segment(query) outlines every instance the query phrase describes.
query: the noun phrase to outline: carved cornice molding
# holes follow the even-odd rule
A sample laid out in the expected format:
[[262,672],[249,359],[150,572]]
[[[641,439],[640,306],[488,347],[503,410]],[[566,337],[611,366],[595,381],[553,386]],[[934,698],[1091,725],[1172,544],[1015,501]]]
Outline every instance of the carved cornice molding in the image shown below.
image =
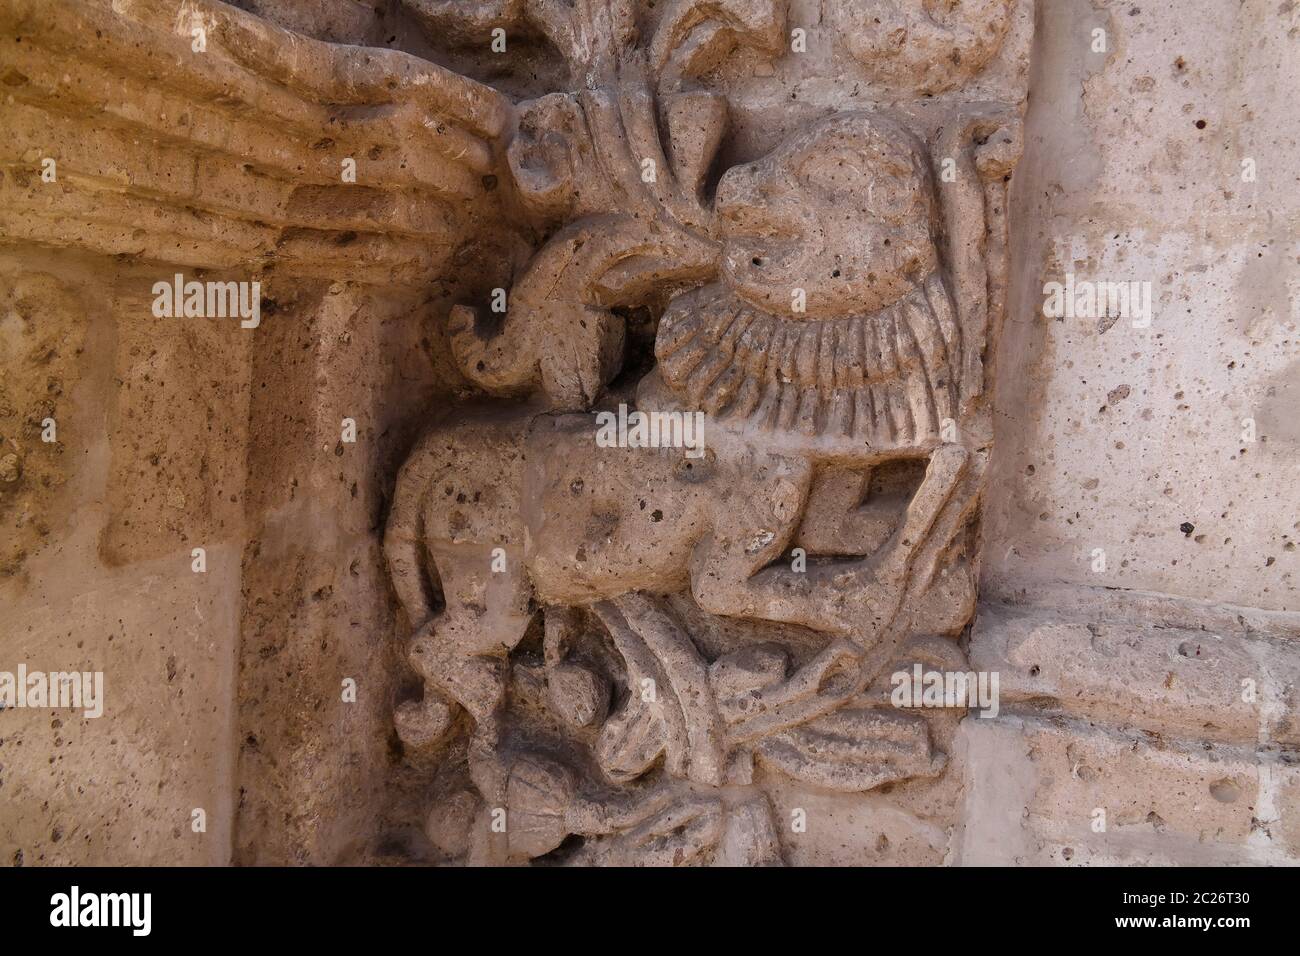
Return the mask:
[[[438,275],[450,256],[483,221],[497,217],[492,189],[500,142],[513,120],[510,101],[492,89],[402,52],[333,44],[306,38],[215,0],[2,0],[0,7],[3,50],[0,85],[7,135],[1,148],[4,239],[210,269],[275,267],[292,275],[416,285]],[[57,162],[57,183],[41,182],[42,160]],[[356,162],[355,183],[344,179],[344,160]]]

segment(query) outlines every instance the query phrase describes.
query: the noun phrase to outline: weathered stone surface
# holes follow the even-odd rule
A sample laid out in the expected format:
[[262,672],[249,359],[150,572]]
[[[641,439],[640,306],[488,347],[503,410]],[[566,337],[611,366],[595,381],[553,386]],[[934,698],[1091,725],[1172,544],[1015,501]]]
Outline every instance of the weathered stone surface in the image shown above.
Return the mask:
[[[495,91],[403,52],[321,43],[281,28],[305,26],[328,40],[356,39],[345,15],[377,32],[373,6],[280,5],[280,26],[218,2],[12,2],[0,4],[0,111],[7,136],[0,153],[0,267],[4,276],[0,511],[4,516],[0,669],[80,667],[105,674],[104,716],[83,720],[64,711],[5,711],[0,780],[7,794],[2,856],[16,862],[324,862],[364,858],[377,838],[391,733],[391,612],[378,543],[390,478],[419,414],[409,396],[435,402],[458,386],[438,320],[455,296],[484,293],[508,276],[519,230],[500,220],[494,153],[512,107]],[[155,285],[182,273],[184,281],[258,283],[259,320],[158,314]],[[356,424],[356,443],[341,444],[344,418]],[[342,699],[347,679],[356,682],[355,706]],[[487,260],[471,275],[455,270],[478,257]],[[356,747],[334,748],[339,733]]]
[[[1246,2],[1228,25],[1210,0],[1159,8],[1102,0],[492,0],[0,0],[0,603],[0,861],[15,863],[578,865],[1300,864],[1300,622],[1295,605],[1295,281],[1296,9]],[[16,669],[103,673],[103,715],[13,696]]]
[[[1017,373],[998,377],[999,453],[988,511],[989,537],[1002,543],[985,554],[985,593],[1001,597],[1059,582],[1154,592],[1263,609],[1297,611],[1297,518],[1295,514],[1297,281],[1295,155],[1300,139],[1300,116],[1279,90],[1295,87],[1298,75],[1295,10],[1265,3],[1246,4],[1238,16],[1219,23],[1220,6],[1207,0],[1169,8],[1113,2],[1045,4],[1040,12],[1038,76],[1030,81],[1043,108],[1028,112],[1023,182],[1038,185],[1021,193],[1014,256],[1020,263],[1002,355],[1017,355]],[[1067,273],[1088,281],[1150,282],[1153,322],[1143,329],[1114,315],[1047,321],[1041,312],[1044,282],[1063,281]],[[1110,37],[1106,52],[1094,52],[1085,38],[1100,27]],[[1105,571],[1092,570],[1096,548],[1106,551]]]
[[[1148,619],[1103,620],[1101,615],[1022,607],[983,606],[971,640],[970,659],[975,670],[998,671],[1003,705],[1017,704],[1185,738],[1246,745],[1296,747],[1299,738],[1300,661],[1290,647],[1240,626],[1226,632],[1156,623]],[[1104,593],[1095,597],[1098,604],[1107,601]]]
[[1088,723],[1056,719],[1047,721],[1012,719],[993,721],[968,720],[959,732],[964,761],[969,768],[964,815],[965,828],[957,848],[958,862],[968,865],[1296,865],[1300,860],[1295,827],[1297,770],[1283,754],[1260,755],[1249,749],[1169,741],[1158,735],[1118,731]]
[[[509,291],[499,324],[461,304],[451,314],[451,348],[464,377],[501,401],[449,416],[426,433],[400,474],[384,537],[390,572],[412,634],[410,660],[424,681],[423,702],[399,708],[399,730],[409,750],[451,748],[468,733],[465,772],[443,782],[459,795],[470,782],[484,801],[465,858],[477,864],[559,857],[569,863],[775,862],[784,859],[758,769],[831,792],[858,793],[944,774],[946,720],[893,710],[880,686],[928,640],[943,664],[962,664],[954,638],[972,612],[976,515],[990,443],[985,364],[1004,301],[1007,184],[1019,155],[1022,88],[1010,81],[992,103],[955,95],[938,108],[888,113],[879,102],[837,106],[742,164],[727,160],[711,196],[700,187],[727,133],[731,100],[713,75],[739,50],[771,62],[781,57],[786,11],[780,3],[677,4],[639,32],[626,2],[488,7],[432,2],[417,5],[431,23],[469,42],[483,30],[526,24],[546,35],[584,85],[524,102],[508,165],[525,210],[557,230],[542,244]],[[653,335],[654,368],[627,379],[629,308],[662,312]],[[704,620],[764,622],[767,640],[710,652]],[[894,107],[934,93],[935,63],[875,92]],[[657,418],[652,434],[625,440],[629,410]],[[530,635],[544,633],[540,674]],[[748,789],[741,805],[725,784]]]

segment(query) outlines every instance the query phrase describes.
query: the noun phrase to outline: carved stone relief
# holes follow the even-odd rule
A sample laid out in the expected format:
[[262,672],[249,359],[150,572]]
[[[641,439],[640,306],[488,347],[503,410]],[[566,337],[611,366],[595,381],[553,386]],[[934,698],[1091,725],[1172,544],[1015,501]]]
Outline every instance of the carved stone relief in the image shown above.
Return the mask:
[[1300,862],[1300,674],[1296,500],[1297,167],[1300,6],[1247,0],[1228,18],[1211,2],[974,0],[0,0],[0,774],[0,865],[1268,865]]
[[[720,162],[733,104],[713,83],[729,56],[782,57],[789,34],[780,2],[679,0],[649,24],[622,0],[480,4],[407,0],[428,26],[454,39],[496,28],[537,30],[563,57],[571,85],[521,103],[507,164],[521,207],[545,239],[504,294],[505,311],[463,301],[449,314],[450,343],[460,372],[480,393],[430,427],[400,471],[384,536],[390,576],[410,626],[409,657],[424,691],[396,709],[397,732],[410,755],[439,762],[426,833],[447,859],[472,863],[781,864],[787,819],[778,818],[768,791],[781,778],[827,792],[856,793],[941,779],[959,710],[894,706],[890,675],[921,667],[965,671],[959,639],[974,610],[980,498],[992,445],[986,381],[1006,295],[1007,185],[1021,151],[1019,101],[964,100],[959,91],[996,54],[1009,18],[1006,1],[939,15],[928,2],[880,3],[885,25],[848,31],[847,53],[864,61],[880,105],[819,115],[749,162]],[[639,362],[629,325],[649,315],[653,352]],[[868,8],[841,3],[835,16],[858,27]],[[917,101],[955,89],[938,107]]]

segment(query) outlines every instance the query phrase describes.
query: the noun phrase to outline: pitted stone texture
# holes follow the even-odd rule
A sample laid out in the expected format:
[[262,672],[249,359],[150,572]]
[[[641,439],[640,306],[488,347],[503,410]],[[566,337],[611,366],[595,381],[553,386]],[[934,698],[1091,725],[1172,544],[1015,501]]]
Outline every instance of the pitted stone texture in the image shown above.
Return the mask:
[[1205,628],[1173,627],[1139,619],[1104,621],[1054,610],[985,605],[980,609],[969,652],[974,669],[999,673],[1003,706],[1019,704],[1130,728],[1229,744],[1293,747],[1300,745],[1300,657],[1288,642],[1272,640],[1244,629],[1220,632]]
[[[1294,504],[1297,382],[1296,335],[1300,324],[1299,271],[1292,224],[1300,210],[1294,185],[1300,122],[1292,103],[1275,93],[1300,81],[1294,7],[1250,3],[1228,22],[1214,0],[1155,6],[1109,1],[1044,5],[1035,91],[1026,126],[1027,154],[1013,210],[1019,221],[1012,308],[1002,352],[1020,372],[998,376],[1000,454],[995,494],[990,498],[985,588],[999,597],[1057,582],[1155,592],[1273,610],[1296,610],[1300,568]],[[1133,280],[1150,283],[1153,317],[1148,329],[1113,316],[1054,320],[1043,317],[1044,285],[1069,273],[1078,281]],[[1097,28],[1107,32],[1106,52],[1093,52],[1087,40]],[[1106,551],[1105,571],[1093,570],[1095,548]]]
[[1295,865],[1300,862],[1297,821],[1300,817],[1300,774],[1279,752],[1167,740],[1159,735],[1116,731],[1085,722],[1066,720],[1025,720],[1014,718],[966,721],[961,730],[962,755],[969,769],[959,862],[969,865]]
[[[432,801],[473,786],[482,800],[464,859],[475,864],[528,862],[677,864],[777,862],[787,856],[761,780],[779,777],[830,793],[859,794],[903,785],[942,794],[955,702],[947,714],[900,713],[879,690],[892,671],[918,655],[961,669],[957,637],[974,607],[975,530],[991,434],[986,371],[1006,303],[1007,184],[1020,154],[1025,5],[995,4],[996,28],[973,48],[965,24],[915,20],[925,34],[865,99],[823,98],[830,116],[800,116],[747,162],[735,161],[752,117],[729,140],[730,114],[747,100],[729,71],[756,60],[796,99],[807,32],[779,2],[676,3],[643,18],[627,0],[469,5],[450,0],[414,0],[406,5],[461,45],[492,29],[540,32],[563,57],[573,84],[519,104],[520,132],[507,151],[512,183],[526,212],[551,233],[490,312],[468,301],[451,311],[450,344],[461,374],[493,398],[459,407],[429,429],[400,472],[384,537],[390,572],[410,629],[409,660],[424,682],[423,699],[399,705],[398,728],[415,761],[465,749],[465,770],[431,789]],[[807,62],[826,81],[849,61],[822,28]],[[718,620],[771,637],[714,654],[704,649]],[[652,416],[649,435],[628,440],[629,411]],[[945,848],[953,804],[923,842]],[[980,98],[963,86],[1002,55]],[[651,336],[631,335],[636,314],[659,320]],[[454,845],[439,818],[430,831],[441,853]],[[707,422],[707,434],[685,432],[686,420]],[[627,349],[652,338],[653,356]],[[703,172],[721,162],[715,189]]]
[[[31,863],[375,863],[623,865],[1300,863],[1293,478],[1296,444],[1294,188],[1296,9],[1248,2],[1227,23],[1212,0],[1157,7],[1113,0],[637,0],[238,0],[0,0],[0,581],[0,667],[104,669],[106,716],[6,711],[0,758],[0,861]],[[256,331],[150,315],[150,287],[177,273],[262,283],[263,323]],[[1150,280],[1151,326],[1108,315],[1056,322],[1041,315],[1045,281]],[[914,667],[1000,675],[999,713],[892,705],[892,677]],[[703,448],[638,449],[594,441],[619,408],[705,416]],[[59,441],[41,443],[39,424],[53,416]]]

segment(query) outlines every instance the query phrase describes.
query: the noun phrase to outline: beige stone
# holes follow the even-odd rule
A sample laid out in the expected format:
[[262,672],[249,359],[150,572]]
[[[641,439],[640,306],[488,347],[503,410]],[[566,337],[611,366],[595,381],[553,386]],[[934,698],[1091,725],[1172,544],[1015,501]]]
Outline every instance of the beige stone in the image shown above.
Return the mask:
[[[1293,865],[1300,861],[1295,370],[1295,45],[1300,27],[1290,5],[1246,2],[1229,25],[1209,0],[1158,8],[1103,0],[490,0],[0,0],[0,604],[0,862],[29,864],[774,866],[889,865]],[[21,672],[102,675],[104,713],[16,693]]]

